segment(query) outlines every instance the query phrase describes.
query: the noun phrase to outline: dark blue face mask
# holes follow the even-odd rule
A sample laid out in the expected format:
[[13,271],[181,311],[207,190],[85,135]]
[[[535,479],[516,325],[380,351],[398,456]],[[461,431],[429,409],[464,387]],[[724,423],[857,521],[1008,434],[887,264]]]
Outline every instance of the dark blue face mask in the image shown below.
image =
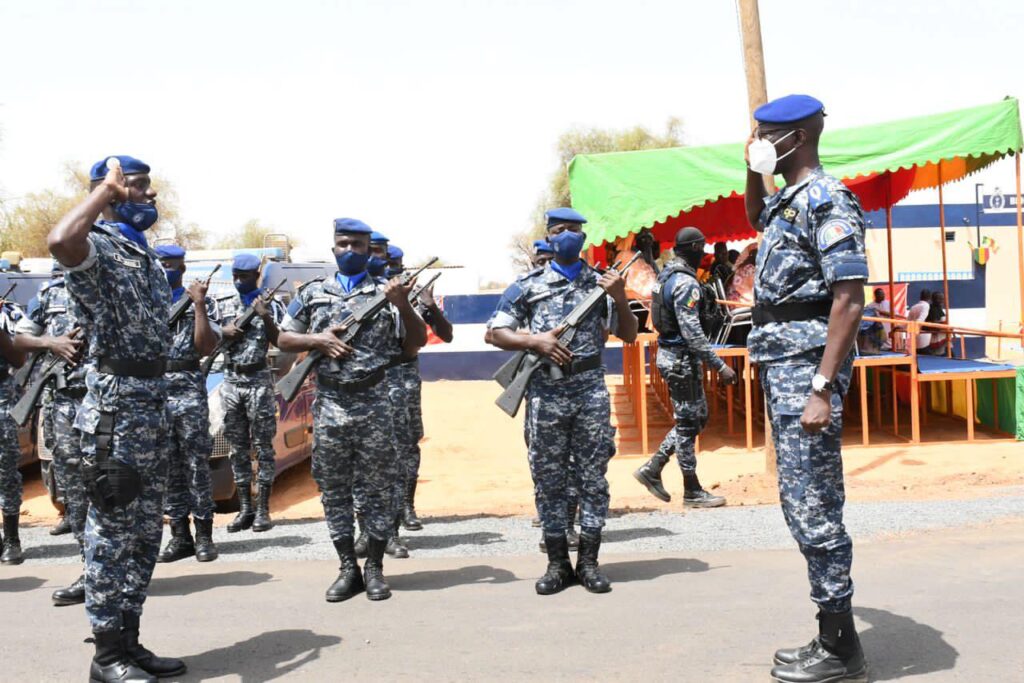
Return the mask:
[[563,260],[571,260],[577,258],[581,250],[586,238],[585,233],[566,230],[562,232],[554,235],[549,235],[547,239],[551,245],[556,258]]
[[376,278],[384,275],[387,268],[387,260],[376,255],[373,255],[368,258],[365,268],[369,275]]
[[404,272],[404,268],[394,267],[389,267],[385,272],[386,279],[391,279],[400,276]]
[[258,289],[258,283],[254,282],[235,280],[234,283],[236,289],[242,296],[252,293]]
[[164,271],[170,286],[172,290],[182,286],[183,270],[171,270],[165,268]]
[[114,204],[114,211],[121,221],[140,231],[145,231],[154,225],[157,221],[159,217],[157,209],[155,205],[147,203],[125,202]]
[[361,254],[350,250],[335,255],[336,262],[339,270],[343,275],[350,276],[357,275],[365,270],[369,259],[369,254]]

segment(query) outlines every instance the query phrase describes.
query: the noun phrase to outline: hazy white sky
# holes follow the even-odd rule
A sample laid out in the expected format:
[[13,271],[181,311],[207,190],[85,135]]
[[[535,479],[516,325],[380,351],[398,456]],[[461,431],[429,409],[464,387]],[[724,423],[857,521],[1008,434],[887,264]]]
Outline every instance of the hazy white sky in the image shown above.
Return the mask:
[[[357,216],[386,234],[415,258],[436,253],[452,262],[476,263],[496,279],[509,276],[507,245],[510,234],[524,227],[557,162],[553,145],[561,132],[573,126],[624,127],[639,123],[659,129],[670,115],[683,118],[689,144],[742,140],[747,130],[746,95],[735,6],[731,0],[504,2],[437,0],[431,2],[116,1],[0,0],[0,196],[11,197],[59,183],[64,161],[91,162],[110,153],[137,155],[177,185],[185,218],[219,234],[256,217],[313,245],[329,243],[334,216]],[[843,127],[985,103],[1023,93],[1019,41],[1024,2],[760,0],[769,96],[808,91],[826,102],[830,127]],[[986,177],[1012,179],[1012,167],[1003,164]]]

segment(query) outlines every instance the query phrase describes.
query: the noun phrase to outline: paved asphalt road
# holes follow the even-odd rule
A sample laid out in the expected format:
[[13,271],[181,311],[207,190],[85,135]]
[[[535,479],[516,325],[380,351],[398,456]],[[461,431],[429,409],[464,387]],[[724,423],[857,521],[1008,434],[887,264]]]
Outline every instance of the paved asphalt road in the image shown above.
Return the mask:
[[[143,622],[144,642],[158,652],[186,657],[191,672],[181,680],[267,681],[272,680],[581,680],[766,681],[772,649],[806,642],[815,627],[801,556],[791,547],[778,549],[714,550],[606,554],[604,566],[615,587],[609,595],[590,595],[578,587],[552,597],[535,596],[532,583],[544,565],[539,554],[422,557],[385,563],[396,596],[384,603],[371,603],[361,596],[342,604],[326,604],[321,595],[335,574],[335,561],[225,560],[203,565],[190,561],[159,567]],[[854,570],[857,583],[856,613],[874,681],[1019,681],[1024,670],[1024,650],[1019,644],[1024,588],[1024,515],[968,527],[942,528],[858,540]],[[72,563],[36,561],[0,570],[5,620],[0,681],[83,680],[92,649],[82,608],[52,608],[48,593],[74,578],[79,568]]]

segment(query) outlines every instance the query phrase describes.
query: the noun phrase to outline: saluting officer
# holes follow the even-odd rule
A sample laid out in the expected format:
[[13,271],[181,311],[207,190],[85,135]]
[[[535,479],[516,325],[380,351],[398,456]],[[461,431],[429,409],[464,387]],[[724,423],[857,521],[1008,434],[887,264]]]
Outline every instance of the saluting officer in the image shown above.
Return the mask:
[[[410,354],[426,343],[426,327],[408,300],[414,281],[402,285],[397,278],[386,284],[366,274],[371,228],[357,219],[341,218],[334,221],[334,254],[339,268],[334,277],[316,279],[303,286],[289,306],[278,344],[282,350],[292,352],[318,350],[325,355],[316,372],[316,397],[313,407],[314,432],[312,474],[320,490],[328,529],[340,561],[340,574],[326,592],[327,602],[344,601],[365,590],[369,600],[385,600],[392,595],[383,573],[383,558],[387,540],[394,530],[394,486],[399,476],[398,454],[392,439],[393,417],[385,376],[386,366],[402,353]],[[383,293],[390,305],[367,322],[347,345],[337,337],[338,327],[355,309]],[[357,485],[362,492],[365,519],[369,535],[366,565],[361,575],[354,548],[353,488]]]
[[[745,198],[748,220],[765,235],[757,256],[753,326],[748,338],[751,362],[759,363],[777,456],[780,499],[785,519],[807,562],[812,599],[818,606],[819,635],[803,648],[778,650],[772,674],[777,681],[808,683],[845,680],[866,680],[864,659],[851,612],[853,585],[850,575],[853,545],[843,523],[844,487],[841,447],[843,397],[849,386],[852,370],[852,351],[864,304],[863,286],[868,274],[864,243],[864,220],[858,200],[848,188],[821,168],[817,149],[824,122],[823,103],[807,95],[791,95],[765,104],[754,112],[758,125],[747,144],[748,173]],[[761,174],[782,174],[787,186],[767,199]]]
[[[86,393],[85,366],[81,361],[85,335],[71,336],[72,331],[81,325],[62,270],[56,267],[52,279],[41,286],[39,292],[29,303],[25,317],[18,323],[16,343],[21,350],[48,353],[67,362],[63,386],[49,388],[44,439],[53,456],[52,467],[56,486],[64,497],[64,517],[84,556],[84,532],[88,503],[78,464],[81,458],[81,436],[74,426],[79,407]],[[62,606],[82,603],[85,599],[85,580],[84,574],[69,586],[55,591],[51,597],[55,605]]]
[[90,681],[155,681],[157,677],[178,676],[187,670],[183,661],[158,657],[139,643],[140,618],[159,547],[162,525],[162,501],[167,475],[167,426],[165,365],[172,339],[167,323],[172,293],[156,255],[148,246],[145,233],[158,219],[149,166],[131,156],[107,157],[91,167],[91,194],[60,220],[48,236],[48,248],[65,269],[68,289],[81,315],[88,341],[87,390],[74,425],[82,434],[82,474],[91,500],[85,530],[86,606],[97,650],[90,669]]
[[703,385],[703,363],[716,370],[721,385],[735,384],[736,373],[715,353],[702,329],[698,313],[702,296],[701,286],[697,279],[696,270],[704,254],[705,236],[696,227],[684,227],[676,233],[674,250],[675,258],[660,272],[652,292],[651,307],[652,323],[659,334],[656,366],[667,382],[674,411],[675,426],[666,436],[657,453],[634,473],[634,477],[659,499],[669,503],[671,498],[661,481],[661,473],[674,451],[677,455],[684,482],[684,506],[699,507],[718,507],[726,503],[724,497],[714,495],[704,490],[696,474],[695,442],[708,421],[708,407]]
[[[214,504],[209,461],[213,445],[210,433],[209,410],[205,378],[200,369],[200,358],[211,353],[220,339],[219,313],[214,301],[207,296],[208,284],[201,280],[194,280],[187,289],[183,285],[186,251],[178,245],[161,245],[156,248],[172,291],[172,303],[176,304],[185,296],[191,300],[188,310],[172,328],[173,339],[167,367],[168,403],[171,424],[168,446],[171,450],[168,481],[164,510],[170,522],[171,538],[158,557],[158,562],[173,562],[194,555],[200,563],[215,560],[218,554],[212,539]],[[194,541],[189,528],[190,512],[194,523],[196,533]]]
[[[626,343],[635,340],[638,322],[629,309],[623,279],[611,270],[601,276],[579,258],[586,237],[581,228],[587,219],[569,207],[547,211],[547,233],[555,259],[509,286],[504,293],[488,325],[487,342],[509,351],[533,351],[560,365],[565,378],[553,379],[545,372],[535,373],[528,388],[528,450],[537,503],[542,522],[549,562],[547,572],[535,585],[538,594],[547,595],[561,591],[575,580],[567,546],[568,491],[574,478],[580,485],[581,531],[575,576],[588,591],[602,593],[611,590],[610,582],[599,570],[598,554],[609,503],[609,490],[605,472],[615,450],[614,429],[610,421],[610,400],[601,356],[609,329]],[[610,295],[581,322],[568,348],[555,334],[566,315],[598,286]],[[529,330],[529,335],[516,332],[520,327]]]
[[[221,332],[225,340],[232,342],[224,351],[224,382],[221,393],[224,416],[224,434],[230,446],[230,460],[240,505],[238,515],[227,525],[227,532],[232,533],[252,528],[255,533],[272,529],[269,505],[276,464],[273,443],[277,428],[277,408],[272,373],[267,361],[270,344],[277,345],[280,324],[286,310],[277,297],[265,302],[260,284],[260,258],[252,254],[243,253],[234,257],[231,274],[236,291],[215,298],[221,319]],[[240,329],[233,322],[251,304],[257,313],[246,329]],[[258,495],[255,512],[252,505],[253,451],[257,462]]]

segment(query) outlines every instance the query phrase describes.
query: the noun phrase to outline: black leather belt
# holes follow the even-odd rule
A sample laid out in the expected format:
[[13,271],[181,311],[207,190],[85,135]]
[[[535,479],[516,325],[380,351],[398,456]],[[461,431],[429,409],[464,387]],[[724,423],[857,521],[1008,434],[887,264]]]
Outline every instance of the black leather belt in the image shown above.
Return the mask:
[[381,368],[362,379],[350,382],[345,382],[323,375],[318,375],[317,380],[317,387],[340,393],[356,393],[364,391],[380,383],[385,378],[385,368]]
[[87,388],[83,386],[78,386],[57,390],[60,396],[74,400],[81,400],[87,393]]
[[268,367],[265,359],[263,360],[252,363],[226,363],[224,368],[238,374],[251,374],[262,371]]
[[166,364],[166,373],[175,372],[200,371],[200,363],[199,359],[192,359],[190,360],[168,360]]
[[589,357],[574,360],[567,366],[561,366],[565,376],[575,375],[601,367],[602,363],[602,356],[600,354]]
[[804,302],[798,302],[778,305],[760,304],[755,305],[752,312],[752,321],[754,325],[762,325],[773,322],[780,322],[778,323],[801,321],[830,316],[832,305],[832,300]]
[[97,367],[98,371],[105,374],[142,378],[160,378],[165,372],[166,363],[163,359],[155,360],[131,360],[99,357]]
[[414,363],[418,361],[418,355],[411,358],[405,358],[397,357],[391,360],[386,367],[391,368]]

